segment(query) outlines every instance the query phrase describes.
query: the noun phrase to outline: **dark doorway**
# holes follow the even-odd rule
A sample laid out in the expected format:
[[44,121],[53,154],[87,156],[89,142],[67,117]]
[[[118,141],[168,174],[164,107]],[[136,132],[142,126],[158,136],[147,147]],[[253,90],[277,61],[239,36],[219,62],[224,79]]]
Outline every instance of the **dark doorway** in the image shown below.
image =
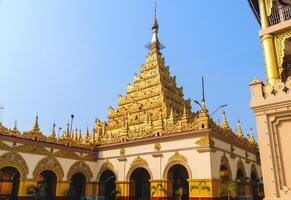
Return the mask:
[[245,195],[245,191],[247,183],[246,181],[247,181],[245,177],[244,173],[242,169],[237,169],[236,175],[236,179],[238,182],[237,186],[238,192],[238,196],[240,197],[244,197]]
[[169,169],[168,174],[168,179],[170,183],[168,187],[168,197],[170,197],[174,200],[188,200],[189,198],[189,185],[187,179],[189,178],[188,173],[185,167],[181,165],[177,164],[178,165],[174,165]]
[[103,196],[105,199],[106,200],[114,200],[116,195],[116,178],[114,173],[110,170],[105,170],[101,175],[99,181],[99,196]]
[[264,194],[262,181],[259,179],[257,174],[256,171],[252,171],[251,174],[251,178],[252,192],[253,200],[259,200],[263,198]]
[[132,173],[130,177],[130,197],[134,200],[146,200],[150,199],[150,184],[149,179],[150,181],[150,175],[146,169],[142,168],[136,168]]
[[85,195],[86,185],[86,177],[81,173],[76,173],[72,176],[71,180],[70,189],[68,195],[68,196],[70,199],[71,200],[81,200],[81,198]]
[[49,200],[53,200],[55,199],[56,187],[57,182],[57,178],[54,172],[48,170],[44,170],[41,174],[40,173],[41,179],[38,183],[39,184],[44,184],[45,186],[45,191],[46,195]]
[[18,192],[19,188],[20,174],[18,170],[16,168],[12,167],[5,167],[0,170],[0,198],[3,198],[9,200],[17,200]]

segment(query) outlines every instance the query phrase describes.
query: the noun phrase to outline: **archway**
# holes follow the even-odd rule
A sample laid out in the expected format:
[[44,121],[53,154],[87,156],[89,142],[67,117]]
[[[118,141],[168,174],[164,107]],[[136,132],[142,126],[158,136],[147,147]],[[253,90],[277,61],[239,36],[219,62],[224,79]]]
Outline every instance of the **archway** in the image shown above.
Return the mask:
[[56,190],[57,178],[56,174],[53,171],[47,170],[40,172],[40,181],[39,179],[38,184],[44,184],[45,186],[45,192],[47,196],[47,199],[54,200],[55,198]]
[[19,187],[20,175],[19,171],[16,168],[8,166],[10,167],[4,167],[1,169],[0,170],[0,198],[6,199],[9,200],[15,200],[17,199]]
[[236,179],[238,183],[237,185],[238,191],[238,196],[244,196],[245,194],[245,189],[247,182],[246,184],[246,180],[244,172],[241,168],[238,168],[236,174]]
[[189,177],[189,175],[186,168],[182,165],[178,164],[174,164],[169,170],[167,175],[168,185],[167,191],[168,193],[168,197],[172,198],[174,200],[185,200],[189,199],[189,185],[187,180]]
[[255,167],[251,167],[253,168],[251,172],[251,182],[252,186],[251,190],[253,198],[253,200],[257,200],[261,199],[260,196],[261,193],[261,196],[265,196],[262,194],[264,194],[262,181],[259,178],[256,170]]
[[100,176],[99,183],[99,196],[103,196],[105,199],[106,200],[114,200],[115,198],[116,192],[115,194],[116,186],[116,177],[114,173],[110,170],[104,170]]
[[150,175],[148,171],[144,168],[140,168],[137,168],[131,173],[130,178],[130,185],[129,192],[131,199],[136,200],[142,200],[140,199],[146,200],[150,199]]
[[71,200],[81,200],[81,198],[85,195],[86,185],[86,176],[81,173],[76,173],[72,176],[71,180],[70,189],[69,195]]

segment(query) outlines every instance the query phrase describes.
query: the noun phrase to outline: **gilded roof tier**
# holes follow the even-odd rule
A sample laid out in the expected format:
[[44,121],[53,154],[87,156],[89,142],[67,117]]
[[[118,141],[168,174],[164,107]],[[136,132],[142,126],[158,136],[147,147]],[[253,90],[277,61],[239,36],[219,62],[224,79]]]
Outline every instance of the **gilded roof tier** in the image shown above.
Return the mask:
[[118,96],[118,104],[117,108],[109,107],[108,120],[103,122],[97,119],[92,134],[87,127],[83,137],[80,131],[76,130],[71,134],[68,123],[66,130],[60,138],[56,136],[55,124],[53,127],[51,133],[47,136],[42,133],[39,127],[37,115],[33,128],[29,131],[22,132],[18,131],[16,125],[13,129],[9,129],[0,124],[0,134],[5,135],[9,135],[36,141],[41,141],[69,146],[93,149],[97,145],[117,143],[161,136],[171,134],[178,134],[190,130],[212,129],[216,132],[253,148],[257,148],[253,135],[248,139],[244,138],[241,129],[239,121],[237,133],[232,131],[228,124],[225,113],[223,113],[223,121],[221,125],[215,123],[209,115],[204,101],[202,102],[200,111],[195,113],[191,111],[191,99],[184,99],[183,88],[177,86],[176,77],[170,75],[169,67],[166,65],[165,60],[160,50],[161,46],[158,36],[159,25],[155,16],[152,28],[153,35],[149,47],[149,52],[146,59],[145,64],[141,65],[140,73],[134,75],[133,82],[126,87],[126,96]]

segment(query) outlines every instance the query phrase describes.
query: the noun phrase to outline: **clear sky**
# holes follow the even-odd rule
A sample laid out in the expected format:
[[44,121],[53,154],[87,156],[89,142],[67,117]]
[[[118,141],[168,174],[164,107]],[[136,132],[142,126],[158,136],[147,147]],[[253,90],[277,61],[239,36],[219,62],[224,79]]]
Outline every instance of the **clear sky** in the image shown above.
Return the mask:
[[[116,107],[118,94],[125,94],[127,83],[132,82],[134,73],[139,73],[140,65],[144,63],[148,51],[144,46],[150,41],[154,7],[154,0],[1,0],[0,5],[0,105],[5,107],[2,119],[5,126],[12,127],[16,119],[20,130],[29,130],[32,126],[37,112],[42,132],[49,133],[54,120],[58,126],[64,127],[69,120],[72,112],[75,116],[74,127],[84,129],[88,126],[93,129],[95,117],[106,121],[109,105]],[[206,102],[210,112],[222,104],[228,104],[226,111],[229,123],[235,129],[237,120],[241,120],[244,133],[248,132],[250,127],[255,128],[255,122],[254,115],[249,107],[250,96],[249,83],[256,76],[265,80],[262,52],[258,35],[259,28],[246,0],[201,1],[191,0],[158,0],[158,19],[160,27],[159,38],[166,47],[163,51],[166,61],[170,68],[171,74],[176,76],[178,85],[183,86],[185,98],[201,99],[201,76],[205,76],[206,96]],[[214,115],[215,120],[221,120],[221,111]],[[193,104],[193,110],[198,110],[197,105]]]

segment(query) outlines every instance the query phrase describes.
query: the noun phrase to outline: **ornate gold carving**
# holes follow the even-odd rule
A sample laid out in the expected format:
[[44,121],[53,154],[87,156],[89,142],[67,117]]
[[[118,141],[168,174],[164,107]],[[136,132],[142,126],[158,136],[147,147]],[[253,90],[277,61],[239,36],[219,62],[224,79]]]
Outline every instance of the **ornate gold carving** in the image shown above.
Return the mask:
[[50,152],[46,149],[44,148],[46,147],[35,145],[34,145],[25,144],[21,145],[14,147],[15,152],[16,151],[29,152],[36,153],[44,155],[50,155]]
[[178,152],[177,150],[175,153],[175,154],[168,159],[168,163],[177,161],[188,162],[186,157],[179,153]]
[[205,136],[201,138],[197,141],[196,142],[195,144],[205,146],[214,146],[215,143],[213,139],[209,136]]
[[114,170],[114,166],[107,158],[103,164],[102,163],[101,169],[109,169]]
[[28,167],[25,161],[22,157],[22,156],[14,152],[7,152],[9,153],[4,153],[0,158],[0,169],[4,167],[11,166],[17,168],[19,172],[22,180],[25,179],[29,171],[28,172]]
[[87,183],[88,182],[90,181],[92,177],[92,173],[89,166],[85,162],[81,161],[78,161],[72,165],[68,172],[67,179],[68,181],[71,180],[72,176],[77,173],[81,173],[81,174],[85,175]]
[[120,151],[120,156],[125,156],[126,152],[125,148],[121,148]]
[[129,168],[134,168],[144,166],[148,166],[148,165],[147,161],[139,156],[137,156],[133,161],[131,164],[131,167]]
[[156,151],[160,151],[161,150],[161,146],[160,143],[155,143],[154,148]]
[[275,39],[275,46],[277,59],[279,70],[279,74],[281,75],[283,70],[283,66],[282,68],[284,55],[285,45],[285,41],[286,39],[291,37],[291,31],[286,31],[288,32],[284,32],[275,36],[274,41]]
[[79,155],[72,151],[68,150],[60,150],[58,151],[52,154],[54,155],[52,156],[59,157],[74,159],[80,159],[81,157]]
[[41,178],[41,173],[46,170],[50,170],[54,172],[56,174],[58,182],[59,181],[61,181],[64,175],[63,169],[62,168],[59,162],[56,158],[49,156],[50,157],[46,157],[39,161],[37,165],[34,170],[33,175],[34,179],[36,180],[40,180]]
[[273,2],[275,0],[265,0],[266,11],[268,18],[270,16],[272,12]]

